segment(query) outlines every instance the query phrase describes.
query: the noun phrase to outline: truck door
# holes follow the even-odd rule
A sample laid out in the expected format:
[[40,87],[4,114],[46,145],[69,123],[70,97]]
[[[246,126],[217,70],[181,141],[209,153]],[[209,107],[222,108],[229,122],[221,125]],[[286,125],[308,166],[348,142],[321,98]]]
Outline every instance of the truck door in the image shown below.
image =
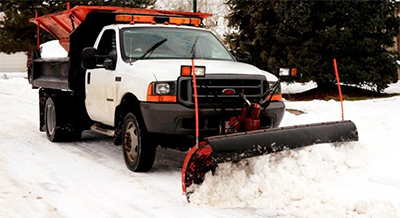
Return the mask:
[[85,102],[88,113],[91,119],[111,126],[114,126],[114,116],[116,104],[115,95],[116,65],[117,61],[117,57],[116,34],[115,30],[110,29],[104,31],[97,47],[97,53],[100,57],[96,61],[98,68],[86,71],[86,98]]

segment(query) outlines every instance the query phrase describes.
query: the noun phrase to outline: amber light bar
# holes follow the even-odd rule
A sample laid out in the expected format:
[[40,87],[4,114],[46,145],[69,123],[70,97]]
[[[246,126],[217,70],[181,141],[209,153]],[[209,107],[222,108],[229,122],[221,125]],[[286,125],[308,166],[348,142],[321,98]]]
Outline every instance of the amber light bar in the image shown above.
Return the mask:
[[153,24],[158,23],[168,24],[181,25],[188,25],[199,26],[201,23],[201,19],[197,18],[193,18],[173,17],[169,17],[149,16],[143,16],[133,15],[119,14],[118,16],[117,14],[115,20],[119,22],[128,22],[132,24],[137,23],[149,23]]

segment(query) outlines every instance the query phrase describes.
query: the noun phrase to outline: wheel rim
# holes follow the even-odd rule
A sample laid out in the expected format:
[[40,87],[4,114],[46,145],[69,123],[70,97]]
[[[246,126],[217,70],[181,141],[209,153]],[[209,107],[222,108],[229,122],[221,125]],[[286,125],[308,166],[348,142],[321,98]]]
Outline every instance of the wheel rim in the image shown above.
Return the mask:
[[128,156],[129,161],[133,163],[136,162],[138,155],[138,146],[139,144],[138,139],[139,141],[138,132],[136,126],[133,122],[129,122],[127,126],[126,131],[124,135],[124,147],[127,158]]
[[49,134],[49,135],[53,135],[55,131],[56,121],[55,117],[56,115],[55,108],[53,103],[51,99],[49,99],[49,102],[47,106],[46,120],[46,124],[47,130]]

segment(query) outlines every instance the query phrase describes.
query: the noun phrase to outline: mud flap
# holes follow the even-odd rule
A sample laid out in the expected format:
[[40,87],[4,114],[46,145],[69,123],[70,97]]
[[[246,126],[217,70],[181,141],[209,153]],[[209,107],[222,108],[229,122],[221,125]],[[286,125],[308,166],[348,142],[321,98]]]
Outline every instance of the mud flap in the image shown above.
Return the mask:
[[235,162],[243,159],[267,154],[289,149],[293,149],[320,143],[333,143],[353,141],[358,141],[358,134],[356,126],[351,120],[301,125],[261,130],[210,137],[198,147],[193,147],[187,156],[182,171],[182,188],[184,193],[187,193],[187,187],[193,184],[201,184],[204,178],[205,173],[210,170],[215,170],[218,163],[233,161]]

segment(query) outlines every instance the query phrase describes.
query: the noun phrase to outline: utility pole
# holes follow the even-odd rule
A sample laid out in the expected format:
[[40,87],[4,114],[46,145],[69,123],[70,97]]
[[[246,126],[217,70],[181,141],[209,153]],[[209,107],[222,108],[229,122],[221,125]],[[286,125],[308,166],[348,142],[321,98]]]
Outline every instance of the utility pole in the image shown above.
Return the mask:
[[193,12],[196,13],[197,13],[197,0],[193,0]]

